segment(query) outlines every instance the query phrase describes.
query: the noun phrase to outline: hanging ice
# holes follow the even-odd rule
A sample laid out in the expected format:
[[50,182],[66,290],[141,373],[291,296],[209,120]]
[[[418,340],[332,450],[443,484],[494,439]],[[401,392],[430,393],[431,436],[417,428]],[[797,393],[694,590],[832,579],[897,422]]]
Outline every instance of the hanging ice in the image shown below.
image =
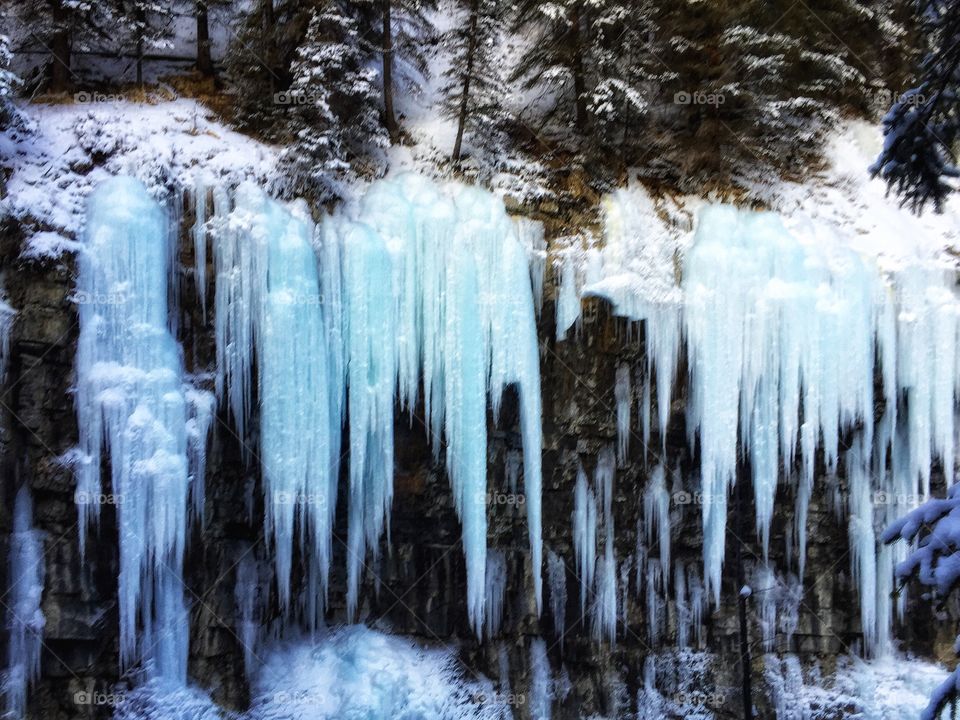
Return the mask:
[[271,200],[253,183],[242,184],[235,193],[235,209],[215,236],[218,361],[218,391],[228,398],[241,437],[252,402],[252,371],[256,357],[260,414],[260,461],[265,497],[265,533],[273,553],[281,607],[288,607],[295,529],[299,521],[306,552],[321,567],[322,591],[325,596],[330,555],[332,518],[336,503],[336,483],[339,466],[331,459],[338,458],[340,419],[327,392],[333,381],[328,370],[327,331],[321,308],[322,297],[313,239],[313,227],[304,204],[285,207]]
[[90,518],[96,521],[103,491],[100,474],[102,448],[110,451],[111,491],[116,500],[120,563],[118,583],[121,664],[124,668],[144,659],[158,675],[185,682],[188,640],[181,574],[187,535],[187,518],[190,484],[204,482],[189,465],[188,456],[199,457],[196,448],[190,449],[190,420],[195,430],[206,426],[205,409],[193,404],[184,383],[181,352],[168,327],[168,283],[172,275],[172,235],[164,211],[139,181],[121,177],[102,183],[88,200],[84,251],[80,255],[78,286],[80,336],[78,344],[76,405],[83,458],[77,470],[77,499],[82,550]]
[[39,677],[41,650],[45,620],[41,607],[45,572],[42,534],[33,528],[33,503],[29,488],[25,483],[16,494],[13,515],[13,532],[10,539],[9,574],[9,586],[7,592],[9,643],[5,689],[7,714],[15,718],[26,717],[27,689]]
[[615,389],[614,393],[615,397],[617,424],[617,454],[618,464],[623,465],[626,461],[630,437],[631,395],[630,372],[629,367],[625,364],[621,364],[616,368]]
[[547,550],[547,566],[548,588],[550,600],[550,609],[553,620],[554,634],[562,649],[565,635],[565,622],[567,597],[566,576],[566,565],[562,557],[553,551]]
[[589,592],[593,585],[596,559],[597,527],[597,505],[595,495],[589,486],[584,469],[579,465],[576,480],[574,494],[574,509],[572,518],[574,551],[577,568],[577,574],[580,580],[580,594],[581,616],[585,612]]
[[535,305],[527,254],[501,202],[488,193],[460,186],[441,187],[411,174],[376,183],[353,211],[326,218],[314,233],[304,208],[283,208],[250,184],[238,189],[229,222],[218,221],[220,210],[214,212],[217,294],[218,392],[227,399],[242,440],[251,415],[254,356],[259,376],[263,468],[268,496],[268,528],[276,546],[281,603],[287,604],[293,530],[298,520],[307,528],[306,555],[318,557],[316,572],[325,593],[339,456],[339,427],[349,417],[348,615],[355,614],[368,553],[375,559],[388,524],[393,491],[393,424],[396,403],[413,414],[422,393],[427,429],[435,451],[446,448],[446,465],[463,531],[468,583],[467,604],[473,630],[481,634],[485,609],[487,409],[491,404],[496,422],[504,389],[511,384],[519,389],[525,502],[537,605],[541,608],[541,407]]

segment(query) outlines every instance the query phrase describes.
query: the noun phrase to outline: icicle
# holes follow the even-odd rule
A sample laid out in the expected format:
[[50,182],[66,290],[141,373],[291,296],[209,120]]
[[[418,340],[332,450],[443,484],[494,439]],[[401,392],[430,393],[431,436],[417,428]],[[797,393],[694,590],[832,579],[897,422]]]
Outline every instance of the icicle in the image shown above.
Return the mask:
[[573,538],[574,550],[580,584],[580,593],[581,615],[585,612],[587,606],[588,592],[593,586],[596,557],[597,529],[597,503],[593,491],[589,488],[586,474],[582,466],[578,466],[574,495],[573,530]]
[[241,549],[241,558],[237,564],[235,590],[234,589],[237,612],[237,635],[244,652],[244,665],[246,677],[249,679],[256,668],[257,649],[259,645],[262,618],[258,614],[258,609],[261,605],[259,596],[260,590],[259,569],[252,549],[248,546]]
[[846,470],[849,496],[849,539],[851,551],[851,564],[854,581],[858,588],[861,628],[864,639],[864,650],[868,655],[874,652],[877,642],[877,560],[872,497],[868,459],[865,455],[862,438],[858,438],[846,453],[844,465]]
[[649,375],[644,374],[642,382],[642,389],[639,408],[638,410],[642,429],[642,437],[644,448],[644,461],[646,462],[649,449],[649,445],[651,437],[651,391]]
[[661,597],[664,589],[663,576],[663,568],[658,559],[648,558],[646,565],[646,596],[648,631],[649,642],[651,647],[656,647],[660,636],[660,613]]
[[565,340],[570,329],[578,321],[581,311],[581,304],[577,288],[575,259],[572,249],[567,251],[559,262],[558,273],[556,307],[556,339],[560,341]]
[[606,534],[604,552],[596,577],[596,589],[592,609],[592,633],[595,640],[599,641],[604,639],[612,645],[616,641],[617,613],[617,566],[615,557],[612,525],[608,525]]
[[16,315],[16,311],[4,301],[0,299],[0,383],[5,379],[10,352],[10,338],[14,322]]
[[552,707],[552,686],[550,665],[545,642],[542,638],[535,638],[531,641],[530,652],[530,717],[539,720],[550,720]]
[[548,549],[547,554],[547,568],[548,588],[550,600],[550,608],[553,619],[554,634],[562,650],[565,634],[565,622],[567,595],[566,580],[566,566],[562,557]]
[[777,625],[777,613],[778,585],[773,571],[768,565],[760,564],[755,568],[751,581],[751,598],[755,601],[758,612],[758,619],[761,630],[762,646],[765,653],[773,652],[775,644]]
[[648,547],[652,546],[654,538],[654,529],[656,529],[656,538],[659,550],[660,564],[662,568],[669,569],[671,548],[669,513],[670,496],[666,488],[665,479],[666,472],[662,465],[658,465],[652,472],[643,496],[644,523],[646,543]]
[[188,404],[183,387],[183,368],[180,350],[169,328],[167,299],[173,238],[163,211],[140,182],[120,176],[102,183],[88,199],[85,248],[80,257],[78,291],[84,301],[80,303],[80,336],[78,344],[76,404],[83,460],[78,467],[77,496],[82,552],[89,519],[97,520],[102,493],[100,474],[102,447],[110,452],[112,491],[116,499],[120,562],[118,585],[121,666],[125,669],[139,659],[148,660],[155,672],[184,683],[188,642],[181,570],[187,538],[187,515],[191,480],[203,481],[190,472],[188,455],[200,458],[196,445],[190,450]]
[[503,617],[504,601],[507,582],[507,572],[506,559],[502,551],[493,550],[488,553],[486,558],[485,593],[486,618],[485,629],[485,637],[489,639],[495,636],[499,632]]
[[[218,393],[227,397],[242,441],[252,402],[250,383],[255,356],[258,369],[261,447],[259,451],[265,497],[265,532],[274,554],[279,599],[282,608],[288,608],[296,520],[309,538],[308,550],[318,558],[324,596],[330,557],[332,511],[336,504],[336,481],[329,460],[339,449],[340,416],[334,416],[328,388],[334,384],[329,376],[326,331],[312,225],[304,204],[286,208],[271,200],[251,182],[237,188],[233,212],[215,237],[218,363]],[[216,204],[221,209],[226,203],[220,199]]]
[[631,396],[630,373],[629,367],[621,363],[616,369],[615,390],[615,398],[617,422],[617,458],[619,466],[623,466],[626,462],[630,436]]
[[33,503],[29,488],[25,483],[16,494],[13,515],[13,532],[10,538],[8,605],[9,647],[5,690],[7,714],[16,718],[26,717],[27,690],[39,676],[42,641],[46,621],[41,609],[45,570],[42,534],[33,528]]
[[527,254],[536,313],[539,318],[542,310],[543,296],[547,259],[547,245],[543,223],[526,218],[518,217],[515,221],[518,240]]

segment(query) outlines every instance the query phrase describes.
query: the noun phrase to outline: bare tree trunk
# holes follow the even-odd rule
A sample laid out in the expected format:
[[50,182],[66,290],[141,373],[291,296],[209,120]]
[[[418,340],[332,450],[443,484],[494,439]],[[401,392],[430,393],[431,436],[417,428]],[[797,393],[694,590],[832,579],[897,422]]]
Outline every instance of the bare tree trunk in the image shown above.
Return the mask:
[[211,77],[214,73],[211,54],[211,44],[209,30],[209,20],[207,0],[197,0],[195,9],[197,44],[197,55],[196,66],[199,73],[205,77]]
[[581,29],[581,9],[578,2],[571,7],[569,18],[570,26],[570,43],[572,72],[574,81],[575,103],[575,127],[582,134],[586,132],[588,122],[586,100],[586,84],[583,57],[583,43]]
[[71,86],[71,42],[69,24],[69,14],[61,0],[51,0],[52,12],[52,17],[54,28],[50,43],[51,59],[51,90],[55,92],[67,92]]
[[146,13],[142,3],[135,5],[135,21],[137,24],[137,44],[136,53],[137,57],[136,66],[136,80],[137,84],[142,86],[143,80],[144,36],[146,32]]
[[270,76],[271,92],[275,93],[278,89],[276,85],[275,56],[276,21],[273,3],[273,0],[263,0],[262,12],[265,43],[265,53],[263,59],[267,67]]
[[477,29],[479,17],[479,0],[472,0],[468,36],[469,34],[466,68],[459,112],[457,133],[452,155],[452,159],[455,163],[459,163],[460,159],[463,134],[468,113],[468,107],[470,88],[475,60],[477,37]]
[[399,130],[393,106],[393,86],[392,77],[393,51],[391,17],[391,0],[383,0],[382,12],[383,58],[384,122],[392,144],[397,144],[399,140]]

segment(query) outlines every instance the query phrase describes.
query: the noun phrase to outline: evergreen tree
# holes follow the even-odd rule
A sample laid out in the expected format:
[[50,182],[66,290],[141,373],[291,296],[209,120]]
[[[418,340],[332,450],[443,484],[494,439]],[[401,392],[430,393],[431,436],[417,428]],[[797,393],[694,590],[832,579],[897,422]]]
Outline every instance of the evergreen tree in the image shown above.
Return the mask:
[[483,160],[472,164],[489,166],[495,162],[493,155],[504,144],[506,115],[502,105],[507,91],[501,63],[502,57],[497,51],[501,49],[504,41],[500,19],[501,5],[497,0],[467,0],[461,9],[462,19],[444,36],[444,44],[451,56],[451,65],[444,75],[446,82],[443,88],[443,109],[446,115],[457,121],[457,133],[451,156],[453,162],[459,164],[463,153],[463,140],[466,133],[473,155],[483,155]]
[[955,0],[917,0],[917,7],[925,40],[926,53],[920,66],[916,86],[898,98],[884,119],[885,144],[877,160],[871,167],[871,172],[883,178],[901,197],[902,202],[918,213],[930,202],[938,211],[954,186],[953,182],[960,174],[955,162],[954,146],[960,134],[960,16],[960,3]]
[[558,113],[563,115],[559,123],[560,128],[572,127],[582,136],[588,131],[587,54],[589,50],[587,7],[583,0],[565,0],[546,4],[528,0],[521,0],[517,6],[515,30],[525,34],[530,40],[511,77],[512,82],[521,81],[525,90],[539,89],[544,103],[544,121],[556,121]]
[[49,57],[45,81],[54,92],[64,92],[72,87],[76,78],[72,65],[73,51],[88,49],[93,42],[104,42],[113,37],[114,14],[111,4],[92,0],[24,0],[18,7],[18,18],[38,40],[49,53]]
[[[914,578],[933,591],[927,595],[940,610],[960,583],[960,485],[954,484],[948,490],[945,498],[931,498],[886,529],[880,539],[885,543],[903,541],[914,544],[906,560],[897,566],[897,575],[905,582]],[[935,720],[946,707],[960,702],[960,667],[956,667],[935,690],[928,706],[921,715],[921,720]],[[960,635],[955,644],[956,651],[960,654]]]
[[13,103],[15,92],[20,80],[9,68],[12,58],[12,54],[10,50],[10,40],[6,35],[0,34],[0,130],[8,125],[15,114]]
[[389,144],[380,119],[380,90],[376,73],[369,65],[360,48],[360,36],[356,18],[350,14],[349,3],[332,0],[313,12],[305,38],[297,50],[297,56],[291,69],[293,80],[288,91],[292,112],[288,121],[294,136],[294,144],[285,154],[291,165],[292,195],[308,191],[317,199],[324,200],[340,196],[344,179],[352,178],[360,166],[380,167],[383,159],[382,148]]
[[135,53],[136,69],[136,83],[143,84],[143,61],[146,53],[173,47],[173,25],[175,18],[174,9],[170,3],[157,0],[120,0],[116,16],[124,36],[129,39]]

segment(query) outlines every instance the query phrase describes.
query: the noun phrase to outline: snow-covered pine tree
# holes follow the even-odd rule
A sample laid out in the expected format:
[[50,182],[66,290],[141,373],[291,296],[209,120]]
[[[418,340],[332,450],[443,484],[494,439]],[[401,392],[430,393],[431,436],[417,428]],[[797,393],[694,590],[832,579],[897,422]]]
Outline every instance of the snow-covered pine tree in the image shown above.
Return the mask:
[[930,202],[938,211],[947,197],[955,188],[954,180],[960,175],[955,159],[954,146],[960,137],[960,3],[955,0],[915,0],[925,41],[926,53],[920,66],[915,87],[899,96],[884,118],[885,141],[882,151],[870,169],[873,174],[884,179],[892,189],[900,195],[902,202],[918,213]]
[[[507,93],[501,50],[503,46],[502,3],[497,0],[461,0],[457,22],[444,36],[443,43],[451,57],[451,65],[444,74],[443,101],[444,114],[457,121],[457,133],[451,155],[452,161],[459,165],[464,154],[469,155],[474,173],[480,169],[488,169],[496,164],[496,153],[502,149],[506,140],[504,125],[507,119],[504,103]],[[467,135],[466,154],[462,142]]]
[[20,79],[9,69],[12,58],[9,39],[6,35],[0,34],[0,130],[8,126],[14,114],[13,99]]
[[[960,583],[960,484],[954,484],[948,489],[945,498],[931,498],[886,529],[881,537],[883,543],[902,541],[917,543],[908,556],[896,569],[897,575],[904,581],[914,578],[933,591],[929,597],[941,608]],[[958,665],[936,689],[920,720],[936,720],[947,706],[953,706],[954,717],[960,700],[960,667]],[[955,644],[955,651],[960,655],[960,636]]]
[[123,42],[127,51],[135,54],[136,82],[142,85],[144,56],[154,51],[166,49],[173,47],[175,12],[171,3],[158,0],[119,0],[116,19],[124,37]]
[[362,170],[378,170],[384,159],[383,149],[389,141],[380,119],[380,89],[377,74],[361,50],[360,35],[356,17],[348,2],[329,0],[313,11],[305,37],[297,49],[291,69],[293,80],[287,93],[291,110],[287,121],[294,140],[284,156],[289,165],[292,185],[289,189],[294,195],[306,193],[321,201],[342,196],[343,183]]
[[515,30],[522,33],[528,40],[526,51],[522,54],[510,78],[511,82],[522,81],[522,87],[528,91],[537,89],[544,121],[556,125],[559,129],[572,128],[581,136],[587,133],[589,123],[588,110],[590,91],[587,78],[587,55],[589,51],[588,6],[581,0],[561,0],[549,3],[541,3],[534,0],[520,0],[516,5]]
[[112,3],[89,0],[22,0],[17,6],[16,14],[29,36],[25,42],[30,46],[35,38],[38,48],[49,54],[41,82],[55,92],[66,92],[73,86],[77,78],[72,66],[73,54],[77,51],[88,50],[93,43],[106,43],[113,38],[114,7]]
[[588,95],[587,109],[594,123],[594,138],[603,148],[617,148],[625,160],[630,161],[639,147],[644,145],[643,121],[662,84],[671,80],[675,75],[661,59],[665,49],[661,46],[662,36],[655,3],[650,0],[599,0],[592,4],[592,39],[590,45],[590,64],[595,82]]
[[239,19],[225,58],[227,88],[234,100],[235,120],[240,127],[271,140],[289,140],[283,122],[289,109],[285,92],[291,81],[290,67],[296,55],[296,50],[306,33],[313,3],[290,0],[278,3],[273,0],[256,0]]
[[427,54],[436,41],[436,32],[428,14],[436,8],[436,0],[356,0],[350,4],[355,8],[361,30],[362,49],[372,57],[377,58],[381,69],[380,82],[383,95],[383,122],[392,143],[398,143],[402,134],[395,101],[398,90],[402,94],[416,93],[426,78],[428,65]]
[[[752,0],[728,17],[719,39],[722,73],[719,78],[717,117],[729,134],[726,143],[736,151],[730,154],[754,176],[771,173],[794,175],[804,172],[819,151],[823,134],[840,113],[862,103],[868,88],[868,75],[873,76],[877,69],[865,66],[862,53],[854,53],[847,44],[838,41],[821,24],[842,28],[845,33],[876,37],[878,33],[871,25],[872,13],[854,0],[820,1],[815,11],[782,16],[783,10],[777,4],[763,0]],[[740,166],[728,168],[734,174],[741,173]]]

